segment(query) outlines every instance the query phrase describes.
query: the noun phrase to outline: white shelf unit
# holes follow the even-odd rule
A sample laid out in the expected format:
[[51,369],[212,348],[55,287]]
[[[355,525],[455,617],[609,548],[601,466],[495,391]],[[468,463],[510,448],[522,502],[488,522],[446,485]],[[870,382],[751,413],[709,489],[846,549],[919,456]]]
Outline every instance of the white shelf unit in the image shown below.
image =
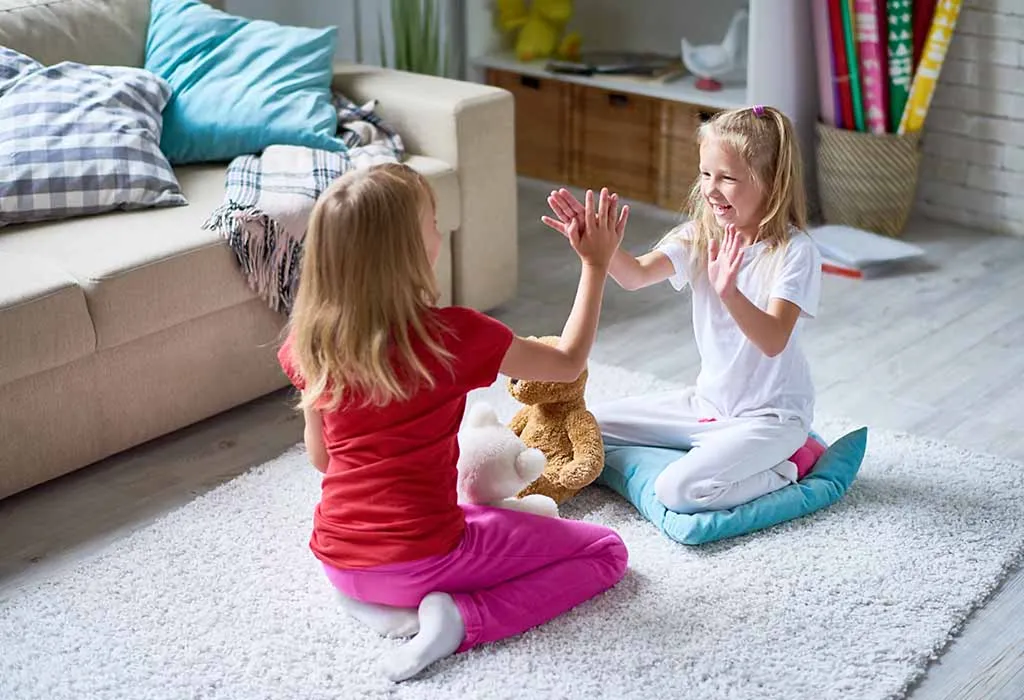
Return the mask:
[[[495,68],[652,97],[717,108],[729,108],[760,104],[771,105],[783,111],[793,121],[803,150],[808,184],[813,191],[813,165],[814,125],[818,118],[817,86],[810,3],[825,0],[746,0],[748,12],[746,85],[726,85],[720,92],[696,89],[692,76],[661,84],[604,77],[573,76],[545,71],[543,61],[524,63],[517,61],[507,47],[507,40],[495,28],[492,13],[493,0],[460,0],[465,19],[467,79],[483,81],[485,68]],[[628,5],[629,11],[655,13],[643,22],[632,25],[647,32],[662,16],[689,17],[677,27],[659,27],[659,33],[701,38],[699,13],[706,12],[721,26],[723,18],[745,3],[709,3],[704,0],[690,1],[681,12],[681,0],[635,0],[619,5],[619,0],[577,0],[575,13],[587,12],[590,25],[601,22],[603,11],[614,22],[617,18],[614,13]],[[623,33],[623,49],[644,46],[645,37]],[[667,48],[663,40],[656,50]],[[583,39],[586,49],[588,38],[585,32]]]
[[547,60],[520,62],[511,51],[503,51],[477,58],[474,62],[477,67],[498,69],[540,78],[556,78],[560,81],[667,100],[682,102],[722,109],[730,109],[747,105],[747,91],[745,86],[728,86],[718,91],[707,91],[696,88],[694,76],[686,75],[674,80],[663,82],[647,81],[607,75],[588,76],[563,73],[553,74],[545,68]]

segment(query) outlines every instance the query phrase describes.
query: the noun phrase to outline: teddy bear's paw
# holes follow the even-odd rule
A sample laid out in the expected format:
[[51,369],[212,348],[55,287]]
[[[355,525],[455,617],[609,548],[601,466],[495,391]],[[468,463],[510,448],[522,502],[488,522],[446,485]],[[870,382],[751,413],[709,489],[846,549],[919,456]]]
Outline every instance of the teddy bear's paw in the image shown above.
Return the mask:
[[557,486],[570,491],[578,491],[591,484],[600,476],[603,466],[603,462],[597,463],[582,463],[575,460],[566,464],[555,473],[548,475],[552,482]]
[[530,494],[518,499],[522,510],[542,516],[555,518],[559,518],[558,505],[552,498],[539,494]]
[[547,465],[547,461],[543,452],[535,448],[527,448],[517,456],[515,464],[515,472],[524,484],[529,484],[535,481],[543,472]]

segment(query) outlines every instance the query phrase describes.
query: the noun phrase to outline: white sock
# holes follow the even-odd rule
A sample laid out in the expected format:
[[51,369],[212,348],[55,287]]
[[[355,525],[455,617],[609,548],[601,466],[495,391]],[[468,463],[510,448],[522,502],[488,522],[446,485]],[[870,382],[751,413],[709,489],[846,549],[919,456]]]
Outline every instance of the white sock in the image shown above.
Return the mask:
[[413,638],[385,656],[383,660],[383,669],[386,676],[393,681],[398,682],[411,678],[431,664],[454,653],[465,638],[465,626],[455,602],[449,594],[435,592],[427,595],[421,602],[418,610],[419,618],[419,632]]
[[339,591],[335,591],[340,604],[347,613],[357,620],[366,625],[379,635],[386,637],[411,637],[419,632],[419,620],[418,611],[413,608],[401,608],[363,602],[347,597]]

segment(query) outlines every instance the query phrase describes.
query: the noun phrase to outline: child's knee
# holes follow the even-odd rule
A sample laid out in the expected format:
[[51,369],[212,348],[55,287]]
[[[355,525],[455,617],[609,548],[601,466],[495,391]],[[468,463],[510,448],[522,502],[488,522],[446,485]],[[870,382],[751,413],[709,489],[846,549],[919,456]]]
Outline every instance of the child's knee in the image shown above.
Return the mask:
[[655,495],[659,502],[668,510],[679,513],[689,514],[711,509],[716,499],[721,495],[724,488],[705,478],[695,478],[665,470],[655,480],[654,489]]

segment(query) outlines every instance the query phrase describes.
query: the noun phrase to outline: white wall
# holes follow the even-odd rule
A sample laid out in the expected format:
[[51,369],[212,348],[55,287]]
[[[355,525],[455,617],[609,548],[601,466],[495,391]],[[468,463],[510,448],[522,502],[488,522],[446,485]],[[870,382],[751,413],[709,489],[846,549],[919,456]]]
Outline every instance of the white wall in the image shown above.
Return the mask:
[[[311,0],[227,0],[223,3],[228,12],[245,17],[268,20],[283,24],[313,27],[336,26],[338,35],[336,59],[341,62],[356,62],[360,52],[363,64],[380,64],[380,23],[383,22],[387,56],[391,57],[390,24],[390,3],[386,0]],[[450,18],[443,14],[442,27]],[[461,4],[461,0],[455,0],[455,6]]]
[[[749,5],[748,0],[575,0],[573,16],[567,30],[580,32],[583,50],[615,50],[648,51],[676,55],[680,53],[680,41],[683,36],[696,43],[717,43],[722,41],[735,10]],[[467,60],[512,46],[512,36],[498,33],[494,28],[491,11],[493,0],[464,0],[466,11]],[[482,80],[482,72],[469,70],[470,79]]]
[[925,123],[923,147],[925,151],[918,194],[917,210],[929,217],[1024,236],[1024,41],[1024,0],[966,0]]
[[722,41],[734,12],[739,8],[749,6],[746,0],[575,0],[575,11],[568,29],[581,32],[583,49],[652,51],[677,55],[680,51],[680,39],[684,36],[693,43],[718,43]]
[[[338,26],[338,37],[336,55],[338,61],[354,61],[356,56],[356,35],[353,24],[355,0],[225,0],[224,5],[226,11],[239,16],[272,21],[282,24],[311,27]],[[375,26],[373,36],[377,36]]]

